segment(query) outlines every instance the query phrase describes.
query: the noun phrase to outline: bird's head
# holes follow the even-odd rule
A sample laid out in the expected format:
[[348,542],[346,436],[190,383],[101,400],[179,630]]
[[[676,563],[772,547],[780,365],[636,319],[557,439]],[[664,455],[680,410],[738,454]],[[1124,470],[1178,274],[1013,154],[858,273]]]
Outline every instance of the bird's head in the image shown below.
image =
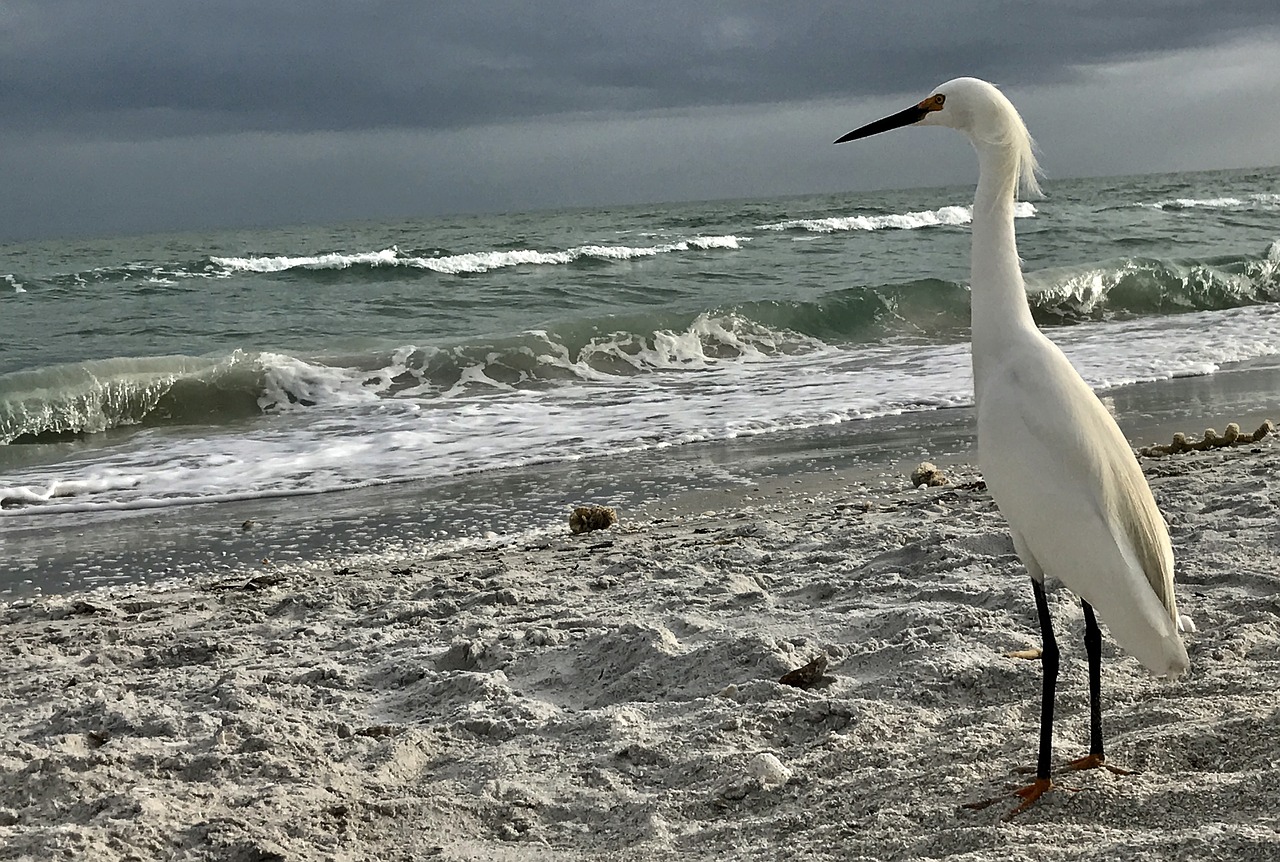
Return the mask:
[[1024,193],[1039,194],[1039,188],[1035,176],[1037,165],[1034,153],[1034,143],[1015,107],[993,84],[975,78],[961,77],[942,84],[916,105],[851,131],[837,139],[835,144],[856,140],[908,125],[933,125],[953,128],[967,135],[978,149],[995,148],[1015,160],[1017,174]]

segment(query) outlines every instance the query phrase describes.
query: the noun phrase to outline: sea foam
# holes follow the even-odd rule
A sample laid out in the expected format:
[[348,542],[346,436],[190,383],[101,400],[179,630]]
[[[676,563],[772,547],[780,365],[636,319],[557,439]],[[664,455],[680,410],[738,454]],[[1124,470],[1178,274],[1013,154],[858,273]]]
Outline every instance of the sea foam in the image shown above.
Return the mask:
[[[897,214],[843,216],[814,219],[794,219],[762,225],[760,229],[777,231],[800,230],[816,233],[830,233],[844,231],[872,231],[886,229],[910,230],[928,227],[965,225],[972,221],[972,207],[955,205],[932,210]],[[1027,218],[1036,216],[1036,208],[1028,202],[1018,202],[1015,207],[1015,217]]]
[[406,255],[395,247],[370,252],[332,253],[310,256],[216,257],[209,259],[216,265],[230,271],[273,273],[296,269],[319,270],[340,270],[356,266],[377,267],[410,267],[446,274],[481,273],[508,267],[536,265],[562,265],[585,259],[621,261],[692,250],[737,249],[749,239],[732,235],[719,236],[699,236],[654,246],[638,246],[582,245],[559,251],[542,251],[534,249],[494,250],[435,256]]
[[1150,203],[1140,203],[1139,206],[1155,209],[1181,210],[1197,208],[1220,209],[1234,209],[1258,206],[1265,208],[1280,206],[1280,194],[1272,193],[1252,193],[1243,197],[1227,196],[1204,198],[1179,198],[1167,199]]

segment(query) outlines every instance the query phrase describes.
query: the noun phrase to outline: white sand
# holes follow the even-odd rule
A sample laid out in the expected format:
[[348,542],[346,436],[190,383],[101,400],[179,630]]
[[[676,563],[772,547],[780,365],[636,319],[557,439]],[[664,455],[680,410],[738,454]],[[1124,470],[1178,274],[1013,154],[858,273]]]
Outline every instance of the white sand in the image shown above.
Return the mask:
[[[887,494],[826,483],[734,500],[732,510],[653,523],[623,516],[622,529],[422,559],[386,560],[336,576],[331,565],[272,571],[251,591],[210,582],[168,593],[136,589],[0,605],[0,859],[401,860],[798,859],[1131,860],[1280,860],[1280,477],[1280,444],[1144,462],[1175,538],[1181,608],[1197,621],[1190,676],[1174,684],[1155,680],[1108,641],[1104,647],[1105,727],[1111,761],[1139,771],[1125,778],[1099,770],[1063,779],[1084,792],[1055,792],[1009,824],[999,820],[1013,803],[973,813],[958,804],[996,794],[1036,757],[1040,664],[1003,655],[1038,643],[1031,593],[999,516],[985,492],[944,488]],[[1087,711],[1081,613],[1069,593],[1050,593],[1064,653],[1058,703],[1057,764],[1086,753]],[[830,657],[829,685],[807,692],[775,681],[822,651]]]

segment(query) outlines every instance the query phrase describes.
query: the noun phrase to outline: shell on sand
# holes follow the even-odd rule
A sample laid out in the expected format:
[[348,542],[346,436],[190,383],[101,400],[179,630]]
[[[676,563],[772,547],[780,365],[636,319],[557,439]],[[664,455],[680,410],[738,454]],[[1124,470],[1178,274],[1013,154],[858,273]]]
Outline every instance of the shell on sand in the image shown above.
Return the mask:
[[821,652],[818,656],[803,666],[783,674],[779,679],[780,683],[804,689],[812,688],[821,681],[829,663],[828,655]]
[[599,506],[577,506],[572,512],[569,519],[569,526],[572,534],[579,534],[607,528],[618,523],[617,513],[613,507]]
[[948,480],[943,471],[930,462],[921,462],[912,472],[910,478],[914,487],[926,486],[934,487],[947,484]]

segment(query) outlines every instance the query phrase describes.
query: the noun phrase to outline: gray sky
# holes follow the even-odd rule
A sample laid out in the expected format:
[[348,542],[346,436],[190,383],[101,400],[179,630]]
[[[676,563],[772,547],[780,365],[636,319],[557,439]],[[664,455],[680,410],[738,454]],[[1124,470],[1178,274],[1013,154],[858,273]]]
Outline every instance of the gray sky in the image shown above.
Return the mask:
[[937,84],[961,74],[997,81],[1018,104],[1038,141],[1049,178],[1280,164],[1280,20],[1273,0],[988,2],[635,2],[379,0],[0,0],[0,240],[430,215],[448,213],[969,183],[976,173],[972,154],[955,133],[926,128],[842,148],[829,143],[848,129],[916,101]]

